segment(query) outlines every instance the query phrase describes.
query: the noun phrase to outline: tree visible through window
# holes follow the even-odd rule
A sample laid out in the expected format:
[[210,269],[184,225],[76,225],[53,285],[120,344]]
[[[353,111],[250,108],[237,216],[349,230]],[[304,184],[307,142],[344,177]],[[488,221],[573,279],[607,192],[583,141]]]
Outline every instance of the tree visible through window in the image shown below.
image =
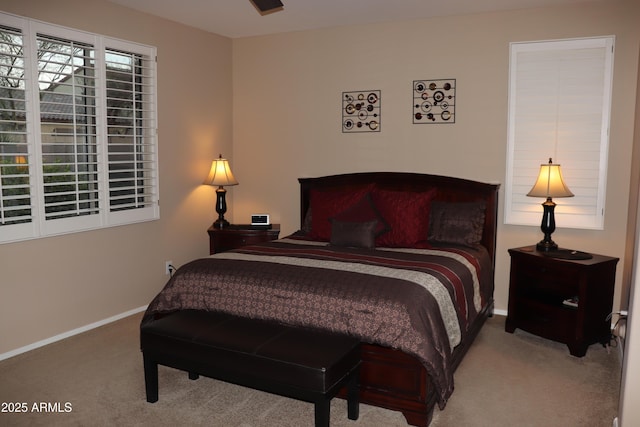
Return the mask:
[[26,111],[23,50],[23,37],[19,30],[7,28],[2,28],[0,32],[0,94],[0,187],[2,191],[0,199],[0,224],[17,224],[31,221],[30,182],[28,155],[26,120]]

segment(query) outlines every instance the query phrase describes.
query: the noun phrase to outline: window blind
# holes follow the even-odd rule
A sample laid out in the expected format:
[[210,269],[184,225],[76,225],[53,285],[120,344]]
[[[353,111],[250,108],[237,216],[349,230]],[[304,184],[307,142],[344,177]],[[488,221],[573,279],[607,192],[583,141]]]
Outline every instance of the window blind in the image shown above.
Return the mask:
[[100,214],[98,171],[96,115],[95,51],[93,45],[55,38],[39,34],[37,40],[38,75],[42,169],[44,200],[44,214],[46,220],[84,215],[96,215]]
[[155,123],[151,118],[155,115],[153,100],[148,97],[153,68],[150,59],[141,55],[108,49],[106,54],[107,84],[107,122],[110,205],[111,212],[152,207],[157,201],[154,166],[156,153],[155,136]]
[[604,215],[614,41],[613,37],[518,43],[512,43],[510,47],[510,71],[507,170],[505,190],[505,224],[540,225],[543,200],[525,196],[535,182],[541,164],[546,163],[550,157],[562,166],[564,180],[576,197],[556,199],[556,223],[558,227],[603,229]]
[[155,48],[38,22],[0,13],[0,243],[157,219],[159,215],[156,119],[156,77]]
[[2,27],[0,33],[0,225],[11,225],[20,234],[31,229],[29,224],[32,220],[30,161],[27,139],[27,116],[24,47],[24,38],[21,30],[16,28]]

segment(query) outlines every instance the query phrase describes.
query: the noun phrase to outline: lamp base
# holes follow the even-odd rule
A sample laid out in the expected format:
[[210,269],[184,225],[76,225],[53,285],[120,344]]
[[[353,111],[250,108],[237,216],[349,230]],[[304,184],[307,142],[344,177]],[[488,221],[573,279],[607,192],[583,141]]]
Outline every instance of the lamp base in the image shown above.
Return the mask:
[[554,242],[550,240],[551,241],[541,240],[536,246],[536,250],[544,252],[555,251],[558,249],[558,245]]
[[218,229],[222,229],[226,228],[230,226],[230,223],[226,220],[223,218],[219,218],[211,225],[215,228]]
[[558,245],[551,239],[551,235],[556,230],[554,212],[554,211],[556,205],[549,196],[546,201],[542,203],[543,209],[543,216],[541,224],[541,230],[545,237],[536,245],[536,249],[543,252],[554,251],[558,249]]
[[231,224],[223,217],[227,210],[226,199],[226,190],[221,185],[216,191],[216,211],[218,214],[218,219],[213,223],[213,227],[219,229],[227,228]]

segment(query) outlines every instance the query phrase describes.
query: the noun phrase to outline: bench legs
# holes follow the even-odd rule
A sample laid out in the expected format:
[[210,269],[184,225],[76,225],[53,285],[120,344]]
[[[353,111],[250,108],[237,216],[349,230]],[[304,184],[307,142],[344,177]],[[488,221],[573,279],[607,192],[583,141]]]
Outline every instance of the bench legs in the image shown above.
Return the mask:
[[[346,384],[347,388],[348,416],[349,420],[357,420],[359,417],[359,369],[357,368],[349,374],[350,376]],[[331,398],[323,397],[315,402],[315,427],[329,427],[330,423],[330,408]]]
[[[158,390],[159,386],[158,381],[158,364],[143,355],[146,397],[147,402],[154,403],[158,401]],[[200,377],[198,373],[189,371],[188,375],[190,380],[196,380]]]
[[329,427],[330,417],[330,407],[331,399],[322,398],[324,399],[319,400],[315,402],[315,427]]
[[348,418],[351,420],[357,420],[359,417],[359,376],[360,378],[359,368],[356,368],[352,374],[347,384],[347,391],[348,413]]
[[144,370],[145,382],[146,396],[147,402],[154,403],[158,401],[158,365],[156,362],[149,359],[143,356],[144,362]]
[[[154,403],[158,401],[158,363],[143,355],[146,397],[147,402]],[[359,369],[358,368],[351,372],[347,384],[348,418],[352,420],[357,420],[359,416]],[[330,427],[330,409],[331,399],[324,396],[315,401],[315,427]],[[199,374],[195,372],[189,371],[188,373],[189,379],[194,380],[199,379]]]

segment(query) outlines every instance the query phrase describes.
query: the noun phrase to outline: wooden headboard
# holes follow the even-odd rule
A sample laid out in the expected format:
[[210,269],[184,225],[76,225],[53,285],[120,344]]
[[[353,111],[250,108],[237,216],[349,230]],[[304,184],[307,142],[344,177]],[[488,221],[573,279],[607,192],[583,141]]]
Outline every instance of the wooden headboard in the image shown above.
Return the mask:
[[486,202],[485,222],[483,232],[482,243],[487,249],[495,266],[497,219],[498,195],[499,184],[490,184],[458,178],[426,174],[398,172],[363,172],[328,176],[313,178],[299,178],[300,186],[300,222],[302,226],[310,201],[310,193],[312,189],[320,190],[334,188],[358,187],[372,183],[383,189],[418,192],[434,188],[438,190],[435,200],[455,202],[467,202],[482,201]]

